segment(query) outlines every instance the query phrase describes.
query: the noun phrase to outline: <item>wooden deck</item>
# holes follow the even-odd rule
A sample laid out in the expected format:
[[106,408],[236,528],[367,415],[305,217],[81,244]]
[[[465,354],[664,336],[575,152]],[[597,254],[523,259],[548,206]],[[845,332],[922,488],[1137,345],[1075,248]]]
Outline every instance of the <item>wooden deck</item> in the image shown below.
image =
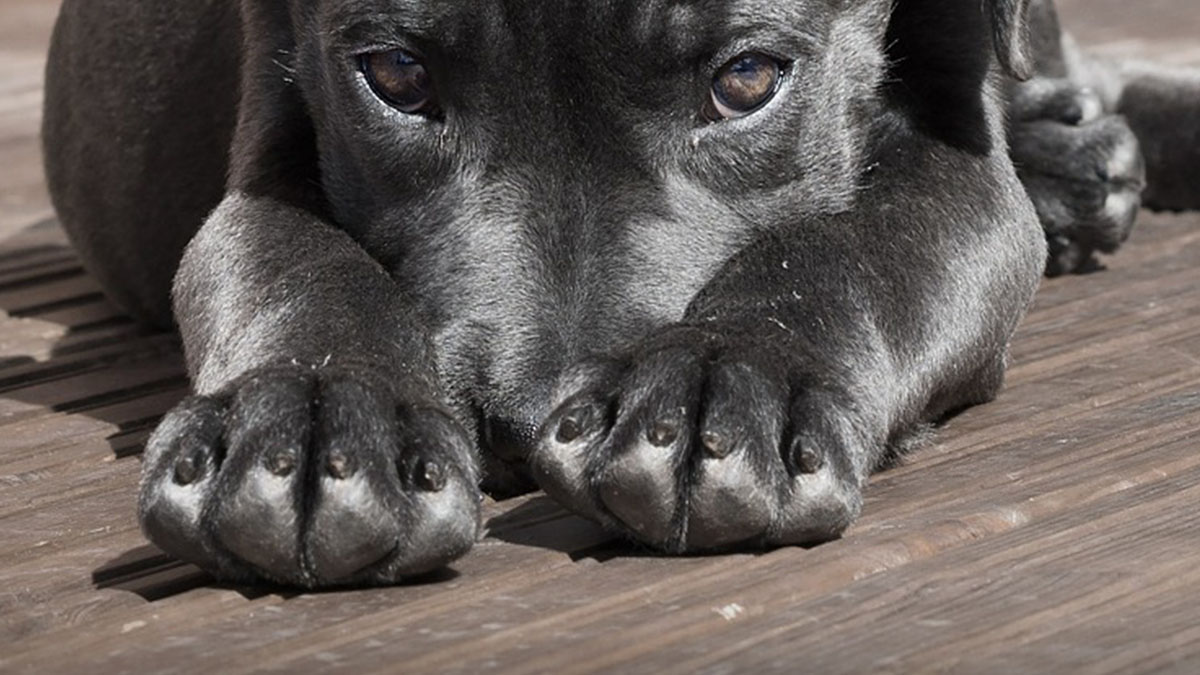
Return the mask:
[[[55,5],[52,0],[5,0],[0,7],[0,537],[0,672],[225,672],[229,670],[456,672],[878,672],[1200,672],[1200,215],[1145,215],[1131,244],[1102,273],[1047,282],[1016,343],[1008,387],[998,401],[953,419],[936,443],[872,482],[864,517],[843,540],[809,550],[677,559],[642,556],[537,495],[487,506],[490,536],[450,571],[405,587],[318,594],[217,586],[197,570],[149,548],[135,524],[134,501],[142,443],[159,416],[186,392],[180,358],[173,337],[146,333],[111,308],[81,269],[51,217],[38,167],[36,139],[42,53]],[[1063,3],[1083,38],[1113,51],[1149,51],[1179,62],[1200,62],[1200,15],[1192,0],[1075,0]]]

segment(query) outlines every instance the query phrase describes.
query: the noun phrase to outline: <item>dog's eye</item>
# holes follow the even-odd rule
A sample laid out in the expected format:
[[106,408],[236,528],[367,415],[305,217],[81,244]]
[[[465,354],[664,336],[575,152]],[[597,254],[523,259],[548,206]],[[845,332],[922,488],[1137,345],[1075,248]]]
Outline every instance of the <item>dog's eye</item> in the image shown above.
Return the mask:
[[411,54],[402,50],[389,50],[362,55],[360,66],[371,88],[378,97],[402,112],[410,114],[430,114],[435,108],[435,95],[431,76],[425,66]]
[[724,65],[714,77],[709,101],[705,105],[704,115],[711,121],[717,121],[744,117],[757,111],[773,98],[778,89],[782,74],[782,66],[776,59],[761,53],[747,52],[736,57]]

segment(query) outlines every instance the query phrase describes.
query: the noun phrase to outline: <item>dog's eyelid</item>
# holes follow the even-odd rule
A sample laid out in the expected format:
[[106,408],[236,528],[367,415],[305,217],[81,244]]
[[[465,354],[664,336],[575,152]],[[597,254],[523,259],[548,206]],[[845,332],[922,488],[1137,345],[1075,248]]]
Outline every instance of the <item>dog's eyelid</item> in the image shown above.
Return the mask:
[[758,53],[771,57],[781,64],[791,67],[794,63],[815,58],[823,52],[822,41],[819,37],[807,33],[783,34],[753,33],[730,41],[717,50],[709,53],[706,64],[708,72],[715,73],[738,56],[747,53]]
[[356,66],[365,58],[375,54],[397,51],[404,52],[413,56],[416,60],[423,61],[423,57],[415,51],[403,45],[391,43],[372,43],[365,45],[360,45],[346,50],[348,57]]
[[389,16],[384,19],[377,16],[364,17],[356,15],[351,17],[330,20],[324,32],[327,37],[327,47],[340,54],[358,56],[372,52],[400,49],[424,57],[420,45],[429,43],[423,37],[436,34],[432,27],[410,23],[412,17],[406,17],[409,21],[399,22],[395,16]]

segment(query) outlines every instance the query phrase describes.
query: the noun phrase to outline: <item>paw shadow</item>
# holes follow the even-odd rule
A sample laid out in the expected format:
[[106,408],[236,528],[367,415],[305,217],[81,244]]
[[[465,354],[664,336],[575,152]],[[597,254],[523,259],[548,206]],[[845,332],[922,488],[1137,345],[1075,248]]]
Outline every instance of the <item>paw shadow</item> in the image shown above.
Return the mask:
[[[115,589],[135,594],[147,602],[156,602],[202,587],[216,588],[235,592],[250,601],[273,595],[288,600],[307,595],[342,592],[348,589],[305,590],[268,584],[239,585],[220,582],[196,566],[177,560],[151,545],[147,545],[128,550],[93,570],[91,577],[95,589]],[[448,567],[406,579],[401,585],[408,587],[443,584],[459,578],[460,573]]]
[[[177,336],[138,323],[105,300],[98,283],[85,272],[55,220],[46,220],[0,243],[0,398],[6,404],[0,408],[0,425],[8,427],[9,438],[45,446],[61,446],[73,433],[77,436],[103,434],[117,460],[140,454],[146,436],[164,413],[185,395],[188,386]],[[89,429],[61,430],[47,418],[78,416],[101,423]]]
[[[188,385],[177,336],[137,323],[106,300],[97,282],[85,271],[55,219],[47,219],[0,242],[0,438],[0,478],[7,473],[6,462],[46,456],[45,467],[31,480],[40,497],[68,490],[74,483],[111,480],[114,465],[137,476],[139,458],[149,435],[163,415],[187,393]],[[91,572],[95,588],[127,588],[148,599],[159,599],[213,582],[199,569],[171,559],[150,546],[129,550]],[[79,504],[57,499],[44,508],[76,512]],[[107,445],[108,456],[97,455],[97,442]],[[136,507],[132,491],[125,501],[130,512]],[[72,520],[72,524],[85,529],[89,523]],[[76,499],[104,499],[108,496],[89,496]]]
[[538,494],[531,497],[517,499],[514,506],[487,521],[485,525],[488,538],[518,546],[539,548],[568,555],[575,562],[587,560],[602,562],[618,557],[643,555],[647,553],[635,544],[626,541],[604,530],[600,525],[570,513],[547,496]]
[[604,563],[617,559],[669,559],[718,557],[736,553],[742,555],[761,555],[771,549],[748,552],[741,547],[683,554],[667,554],[609,532],[598,524],[569,512],[549,497],[539,493],[534,496],[525,498],[506,512],[487,520],[487,537],[518,546],[539,548],[565,554],[575,563]]

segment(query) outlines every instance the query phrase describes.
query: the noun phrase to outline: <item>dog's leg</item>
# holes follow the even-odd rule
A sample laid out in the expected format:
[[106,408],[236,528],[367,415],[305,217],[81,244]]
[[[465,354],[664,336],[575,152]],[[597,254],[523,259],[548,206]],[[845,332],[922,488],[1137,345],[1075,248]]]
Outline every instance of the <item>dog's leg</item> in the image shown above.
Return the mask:
[[1099,95],[1070,76],[1057,15],[1052,0],[1037,0],[1033,3],[1031,28],[1036,74],[1029,81],[1010,83],[1009,137],[1011,157],[1045,230],[1048,243],[1047,274],[1053,276],[1066,273],[1088,271],[1097,268],[1096,252],[1113,253],[1128,237],[1135,220],[1145,182],[1144,166],[1138,140],[1125,120],[1105,108]]
[[147,447],[140,504],[143,526],[150,539],[169,552],[232,579],[267,578],[298,585],[392,581],[439,566],[465,552],[475,541],[478,524],[478,478],[472,441],[443,406],[418,317],[388,275],[348,237],[307,212],[263,196],[231,194],[207,222],[185,253],[175,291],[179,320],[198,396],[185,401],[164,420]]
[[1153,209],[1176,210],[1200,209],[1200,69],[1168,66],[1142,61],[1095,57],[1081,50],[1068,35],[1064,37],[1064,50],[1069,77],[1072,81],[1097,93],[1106,111],[1123,117],[1138,138],[1145,159],[1147,186],[1143,196],[1144,204]]
[[1010,113],[1010,142],[1012,158],[1026,190],[1036,208],[1048,241],[1047,275],[1053,276],[1074,272],[1085,272],[1098,268],[1096,252],[1113,253],[1129,236],[1138,212],[1145,183],[1145,167],[1138,139],[1124,117],[1104,112],[1097,95],[1067,79],[1039,77],[1016,86]]
[[1012,86],[1009,111],[1011,155],[1042,222],[1049,242],[1048,275],[1095,269],[1095,252],[1114,252],[1128,236],[1142,202],[1153,208],[1200,208],[1200,73],[1183,69],[1172,70],[1151,64],[1099,60],[1084,53],[1061,29],[1052,1],[1040,0],[1032,7],[1036,70],[1035,78]]
[[169,290],[184,247],[223,196],[228,164],[228,150],[236,121],[241,33],[237,4],[228,0],[164,0],[153,2],[130,2],[126,0],[64,0],[56,24],[47,64],[43,132],[46,177],[57,213],[88,271],[100,281],[109,297],[136,317],[165,329],[172,326]]
[[913,135],[901,149],[883,148],[872,175],[876,186],[853,213],[819,219],[761,239],[731,260],[691,305],[683,322],[612,358],[583,363],[563,376],[533,464],[539,481],[548,492],[578,512],[668,552],[717,549],[736,544],[804,544],[836,537],[856,517],[866,476],[947,409],[990,399],[1001,384],[1007,340],[1040,278],[1044,246],[1036,218],[1007,163],[927,143]]
[[246,59],[246,80],[229,193],[186,249],[174,287],[175,309],[197,395],[167,415],[147,446],[139,510],[145,532],[163,549],[233,580],[265,578],[298,585],[387,582],[435,568],[464,553],[475,541],[479,525],[478,468],[472,441],[444,406],[422,315],[390,275],[349,236],[326,222],[315,168],[312,126],[295,86],[279,72],[288,8],[281,3],[246,3],[255,38]]

